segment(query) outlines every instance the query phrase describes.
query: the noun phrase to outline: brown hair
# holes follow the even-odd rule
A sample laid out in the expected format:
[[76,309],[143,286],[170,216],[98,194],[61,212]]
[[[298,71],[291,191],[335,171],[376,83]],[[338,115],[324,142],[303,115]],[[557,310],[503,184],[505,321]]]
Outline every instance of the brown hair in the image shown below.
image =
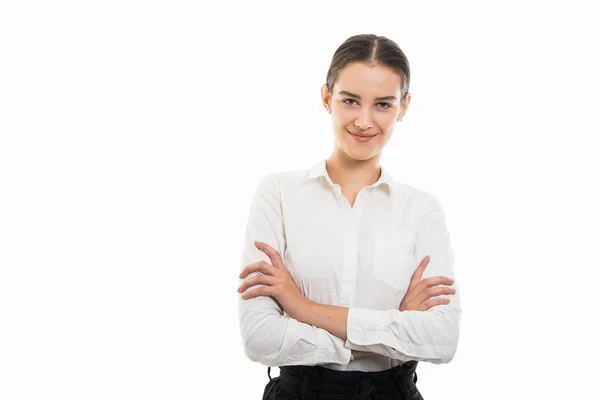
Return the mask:
[[373,34],[358,34],[350,37],[343,42],[334,53],[326,78],[326,84],[329,92],[333,94],[333,87],[338,78],[340,71],[348,64],[354,62],[363,62],[371,64],[378,64],[386,66],[392,69],[400,76],[402,81],[401,94],[402,101],[405,97],[409,90],[410,80],[410,66],[407,57],[396,43],[386,37]]

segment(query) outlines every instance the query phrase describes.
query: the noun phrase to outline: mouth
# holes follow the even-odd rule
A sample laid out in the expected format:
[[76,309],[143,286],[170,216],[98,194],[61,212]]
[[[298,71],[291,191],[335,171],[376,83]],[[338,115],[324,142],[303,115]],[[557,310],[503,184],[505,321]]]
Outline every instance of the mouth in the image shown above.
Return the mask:
[[370,141],[373,137],[377,136],[379,134],[370,135],[360,134],[356,134],[349,131],[347,131],[355,140],[362,143]]

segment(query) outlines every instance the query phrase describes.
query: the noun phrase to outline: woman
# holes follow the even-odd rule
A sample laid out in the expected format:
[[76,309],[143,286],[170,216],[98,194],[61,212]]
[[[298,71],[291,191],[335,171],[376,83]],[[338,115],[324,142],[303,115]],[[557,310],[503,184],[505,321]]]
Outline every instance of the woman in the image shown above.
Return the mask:
[[[347,39],[335,52],[322,91],[322,103],[332,119],[335,145],[330,157],[305,171],[290,171],[268,174],[262,179],[254,196],[248,221],[242,265],[239,306],[240,325],[245,352],[250,359],[268,366],[269,379],[262,400],[331,399],[422,399],[417,387],[416,362],[447,363],[453,359],[458,343],[461,308],[456,284],[453,280],[453,254],[442,208],[434,195],[394,180],[380,165],[381,152],[390,138],[397,122],[401,121],[410,103],[410,70],[406,56],[394,41],[375,35],[356,35]],[[280,366],[280,376],[271,379],[270,366]]]

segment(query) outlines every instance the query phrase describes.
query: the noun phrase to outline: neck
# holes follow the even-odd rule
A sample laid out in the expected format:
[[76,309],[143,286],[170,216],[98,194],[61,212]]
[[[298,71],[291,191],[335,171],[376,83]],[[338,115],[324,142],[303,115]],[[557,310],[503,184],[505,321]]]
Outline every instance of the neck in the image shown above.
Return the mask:
[[326,161],[326,169],[333,183],[341,186],[342,190],[360,190],[360,188],[374,184],[379,179],[381,172],[380,161],[381,153],[367,160],[356,160],[349,157],[344,153],[340,151],[334,151],[330,157]]

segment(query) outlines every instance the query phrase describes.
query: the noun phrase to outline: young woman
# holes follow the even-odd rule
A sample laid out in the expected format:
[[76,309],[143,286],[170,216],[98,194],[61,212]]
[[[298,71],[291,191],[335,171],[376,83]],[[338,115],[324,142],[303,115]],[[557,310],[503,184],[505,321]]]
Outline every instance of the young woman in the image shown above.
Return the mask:
[[[268,366],[269,379],[262,400],[339,399],[423,399],[416,386],[418,361],[440,364],[451,362],[457,349],[461,309],[457,286],[453,278],[453,253],[442,207],[433,194],[396,181],[380,164],[382,151],[409,106],[410,69],[406,56],[396,43],[387,38],[374,35],[356,35],[347,39],[335,52],[322,91],[323,106],[332,117],[335,145],[330,156],[307,170],[270,173],[263,177],[254,196],[248,220],[240,279],[239,318],[245,353],[250,359]],[[271,379],[271,366],[280,366],[280,376]]]

